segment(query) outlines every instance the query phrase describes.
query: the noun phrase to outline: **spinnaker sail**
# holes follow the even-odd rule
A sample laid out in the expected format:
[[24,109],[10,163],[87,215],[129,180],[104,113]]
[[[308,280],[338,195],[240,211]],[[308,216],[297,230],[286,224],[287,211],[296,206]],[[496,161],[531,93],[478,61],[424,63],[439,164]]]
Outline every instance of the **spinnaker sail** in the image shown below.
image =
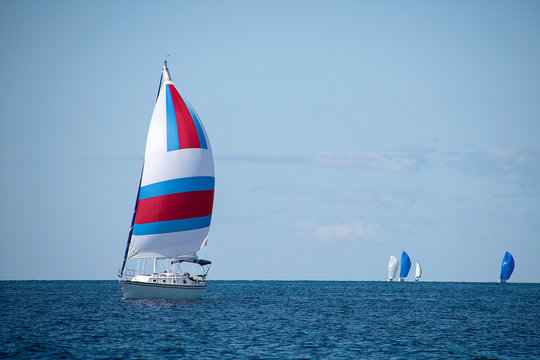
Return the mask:
[[403,251],[401,256],[401,260],[400,279],[401,281],[407,277],[410,270],[411,264],[410,258],[408,254],[404,251]]
[[399,262],[395,256],[390,256],[389,262],[388,265],[388,281],[393,281],[394,277],[396,276],[397,270],[399,266]]
[[416,264],[415,276],[415,280],[418,281],[422,275],[422,269],[419,263],[419,261],[417,261]]
[[500,280],[502,282],[509,280],[510,276],[511,276],[515,266],[515,264],[513,256],[507,251],[506,251],[504,256],[503,259],[501,267]]
[[162,80],[149,127],[143,169],[133,222],[126,253],[126,259],[151,258],[171,258],[194,253],[200,249],[209,232],[213,205],[215,181],[213,155],[205,129],[195,110],[176,88],[172,81],[165,62],[162,72]]
[[[146,149],[134,213],[119,279],[124,298],[153,299],[201,299],[207,290],[206,279],[211,261],[198,258],[197,252],[206,246],[212,214],[214,194],[214,165],[211,147],[203,125],[194,109],[180,93],[173,84],[165,61],[163,66],[159,89],[147,136]],[[154,265],[152,274],[146,272],[144,260],[141,270],[137,261],[137,269],[126,269],[127,259],[149,259],[153,258]],[[195,274],[185,271],[184,267],[188,268],[195,264]],[[159,272],[158,262],[161,266]]]

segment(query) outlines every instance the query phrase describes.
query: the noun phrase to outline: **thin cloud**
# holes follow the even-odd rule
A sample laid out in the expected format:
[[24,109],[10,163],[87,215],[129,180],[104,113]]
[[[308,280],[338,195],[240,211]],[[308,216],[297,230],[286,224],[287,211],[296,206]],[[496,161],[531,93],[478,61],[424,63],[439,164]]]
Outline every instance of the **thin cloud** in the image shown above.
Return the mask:
[[268,163],[275,163],[279,164],[294,163],[305,163],[305,157],[299,156],[276,156],[254,155],[219,155],[214,157],[216,161],[229,162],[245,162]]
[[325,242],[352,242],[372,239],[377,230],[377,226],[372,226],[361,223],[360,222],[346,223],[335,222],[330,224],[320,224],[310,221],[305,221],[294,224],[297,233],[301,236]]
[[494,149],[486,151],[481,151],[450,154],[451,159],[447,162],[448,166],[460,169],[466,173],[480,175],[503,182],[514,183],[523,188],[524,190],[538,192],[540,189],[540,148],[533,148],[521,151],[508,149]]
[[404,172],[417,170],[430,165],[429,156],[432,149],[415,147],[402,147],[393,151],[381,152],[345,153],[341,152],[329,153],[331,152],[304,156],[286,156],[242,155],[226,155],[216,156],[216,161],[233,162],[249,162],[283,164],[296,163],[307,165],[325,167],[334,167],[382,170],[392,172]]
[[253,190],[264,193],[288,196],[299,196],[307,198],[318,199],[324,202],[331,203],[368,204],[366,203],[387,205],[393,202],[393,195],[391,192],[373,189],[354,189],[339,187],[325,187],[313,185],[299,184],[268,184],[254,187]]
[[311,165],[330,167],[344,167],[353,168],[376,169],[394,172],[403,172],[411,170],[416,167],[416,160],[410,154],[401,152],[367,152],[365,153],[323,153],[314,155],[307,158],[306,162]]

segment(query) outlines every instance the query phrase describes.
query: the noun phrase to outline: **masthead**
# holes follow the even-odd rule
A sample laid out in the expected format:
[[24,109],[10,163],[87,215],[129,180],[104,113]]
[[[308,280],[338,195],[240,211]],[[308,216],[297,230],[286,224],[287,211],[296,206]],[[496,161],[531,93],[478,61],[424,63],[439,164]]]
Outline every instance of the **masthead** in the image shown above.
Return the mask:
[[167,59],[165,59],[163,63],[163,70],[164,80],[167,81],[171,81],[171,78],[168,70],[167,63]]

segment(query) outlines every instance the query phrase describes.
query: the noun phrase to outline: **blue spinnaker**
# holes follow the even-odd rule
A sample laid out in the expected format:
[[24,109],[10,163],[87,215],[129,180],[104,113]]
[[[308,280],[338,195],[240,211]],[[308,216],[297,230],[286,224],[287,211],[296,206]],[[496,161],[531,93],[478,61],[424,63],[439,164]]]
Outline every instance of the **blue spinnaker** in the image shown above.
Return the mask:
[[401,257],[401,261],[400,278],[405,278],[407,277],[411,266],[411,262],[409,257],[407,253],[404,251],[403,250]]
[[513,256],[507,251],[504,256],[501,267],[500,279],[505,281],[509,279],[514,269],[515,264]]

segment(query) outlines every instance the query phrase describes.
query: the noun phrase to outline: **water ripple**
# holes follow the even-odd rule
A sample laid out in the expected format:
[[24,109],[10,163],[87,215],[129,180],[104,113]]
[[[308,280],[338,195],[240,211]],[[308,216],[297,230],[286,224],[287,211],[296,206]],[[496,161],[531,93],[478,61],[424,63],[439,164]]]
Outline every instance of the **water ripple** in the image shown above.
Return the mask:
[[2,327],[0,333],[0,358],[47,359],[165,359],[176,358],[229,359],[403,359],[470,358],[525,359],[540,358],[540,284],[425,283],[348,282],[210,281],[207,297],[201,301],[122,300],[118,283],[113,281],[3,281],[0,289]]

